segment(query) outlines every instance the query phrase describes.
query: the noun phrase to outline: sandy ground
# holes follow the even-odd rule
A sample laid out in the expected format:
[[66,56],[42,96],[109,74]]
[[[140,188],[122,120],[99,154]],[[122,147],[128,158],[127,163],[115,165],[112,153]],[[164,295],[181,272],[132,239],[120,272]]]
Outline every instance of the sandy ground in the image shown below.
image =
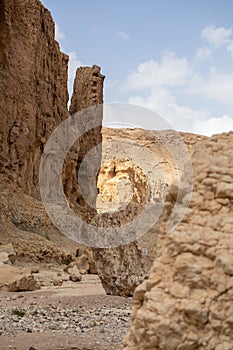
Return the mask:
[[[57,307],[65,309],[80,307],[84,315],[96,310],[109,310],[109,323],[104,321],[101,327],[94,327],[85,329],[80,332],[76,333],[72,330],[67,329],[62,331],[56,330],[47,330],[41,333],[24,331],[20,332],[14,328],[14,323],[9,322],[6,329],[0,332],[0,350],[14,349],[21,350],[29,350],[31,347],[37,350],[62,350],[60,349],[69,350],[73,349],[82,350],[118,350],[122,349],[122,337],[127,330],[128,324],[127,319],[125,322],[125,327],[120,324],[119,329],[115,326],[111,328],[111,310],[115,310],[114,320],[116,320],[116,311],[128,309],[131,310],[133,300],[120,297],[108,296],[105,293],[97,275],[84,275],[82,282],[74,283],[70,281],[65,281],[61,287],[48,285],[35,292],[25,292],[13,293],[5,292],[0,294],[0,305],[6,314],[14,309],[26,309],[30,310],[30,307],[37,308],[48,308],[56,309]],[[45,271],[40,275],[41,280],[43,275],[45,280],[51,278],[51,272]],[[0,316],[0,330],[3,323],[3,316]]]

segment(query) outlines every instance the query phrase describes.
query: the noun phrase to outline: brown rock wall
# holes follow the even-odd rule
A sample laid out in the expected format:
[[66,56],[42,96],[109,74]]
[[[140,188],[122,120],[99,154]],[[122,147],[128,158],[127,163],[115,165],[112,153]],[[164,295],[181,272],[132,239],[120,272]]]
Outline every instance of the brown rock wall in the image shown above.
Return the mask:
[[68,56],[60,52],[59,45],[54,38],[54,23],[50,13],[39,1],[1,0],[0,4],[1,14],[0,47],[1,45],[0,66],[0,137],[1,141],[0,150],[0,164],[1,172],[6,174],[28,194],[39,198],[38,183],[40,158],[46,141],[55,127],[68,116],[67,107],[68,98],[67,81]]

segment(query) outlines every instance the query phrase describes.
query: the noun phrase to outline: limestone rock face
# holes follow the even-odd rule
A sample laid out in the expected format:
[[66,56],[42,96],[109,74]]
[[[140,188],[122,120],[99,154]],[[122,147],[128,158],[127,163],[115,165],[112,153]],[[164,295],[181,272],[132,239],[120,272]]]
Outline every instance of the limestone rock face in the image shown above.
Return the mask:
[[137,203],[143,203],[147,195],[148,190],[148,186],[146,177],[142,170],[137,166],[127,159],[116,159],[103,164],[99,172],[97,185],[99,192],[96,205],[99,212],[108,212],[115,211],[119,210],[132,200]]
[[[130,329],[125,340],[125,350],[160,349],[203,349],[210,350],[231,349],[233,342],[232,321],[233,313],[232,298],[233,276],[233,222],[232,218],[233,208],[232,183],[233,179],[233,133],[214,136],[203,145],[196,148],[192,157],[194,172],[194,185],[192,199],[188,210],[182,222],[172,233],[166,234],[165,229],[167,220],[174,204],[174,186],[168,193],[164,216],[161,224],[156,257],[148,279],[143,282],[134,292],[135,303]],[[184,191],[179,210],[185,206],[187,195]],[[191,179],[185,169],[183,179],[184,185]]]
[[[130,202],[142,208],[147,200],[154,203],[159,203],[164,200],[167,188],[175,181],[183,170],[186,157],[182,147],[181,148],[179,138],[187,148],[189,153],[193,152],[194,146],[208,138],[186,133],[178,133],[171,130],[161,131],[151,131],[140,129],[111,129],[103,128],[102,164],[98,179],[99,194],[97,200],[97,210],[101,213],[112,212],[113,218],[109,221],[113,226],[116,220],[119,226],[125,224],[125,215],[129,221],[139,214],[132,205],[128,213],[124,207]],[[147,276],[153,262],[157,249],[158,229],[156,224],[139,239],[130,244],[114,248],[93,250],[97,272],[102,282],[105,291],[109,294],[129,296],[133,294],[134,290]],[[129,158],[136,155],[140,163],[136,164]],[[172,151],[176,155],[173,159]]]
[[30,1],[10,0],[0,0],[1,19],[0,42],[1,49],[0,58],[0,171],[15,182],[28,194],[39,198],[39,192],[38,187],[40,158],[46,141],[55,127],[68,116],[67,105],[68,100],[67,81],[68,56],[60,52],[59,45],[54,38],[54,24],[50,12],[37,0]]

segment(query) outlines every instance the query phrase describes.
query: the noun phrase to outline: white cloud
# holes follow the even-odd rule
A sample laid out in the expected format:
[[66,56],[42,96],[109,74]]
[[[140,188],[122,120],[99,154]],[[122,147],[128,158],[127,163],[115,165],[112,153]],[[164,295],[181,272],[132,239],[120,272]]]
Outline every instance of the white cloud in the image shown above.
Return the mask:
[[183,131],[206,135],[210,136],[214,134],[228,131],[233,130],[233,120],[230,116],[224,115],[217,117],[211,117],[209,112],[207,110],[203,110],[193,109],[189,107],[177,104],[175,97],[170,93],[168,89],[164,88],[157,87],[152,89],[150,96],[144,98],[137,96],[129,98],[129,103],[141,106],[149,109],[154,111],[167,120],[175,130],[179,131]]
[[233,41],[232,41],[228,44],[227,49],[230,53],[233,60]]
[[129,103],[132,104],[139,105],[154,111],[167,120],[175,130],[192,132],[194,124],[194,122],[197,118],[201,118],[201,120],[205,120],[209,118],[209,114],[208,111],[202,110],[196,110],[191,108],[187,106],[183,106],[177,103],[176,99],[168,89],[163,87],[155,87],[150,91],[150,95],[145,98],[138,96],[134,96],[129,98]]
[[55,23],[55,37],[56,41],[60,42],[58,41],[62,40],[61,41],[65,39],[65,35],[62,31],[56,21]]
[[201,47],[196,51],[195,58],[194,58],[197,63],[201,63],[207,59],[211,57],[211,50],[207,47]]
[[[220,65],[213,54],[213,47],[205,46],[198,48],[193,58],[182,57],[178,57],[173,53],[168,52],[164,53],[160,61],[151,59],[138,65],[135,70],[131,71],[122,87],[122,91],[127,91],[129,96],[128,103],[142,106],[156,112],[166,119],[175,129],[209,135],[220,132],[233,130],[233,69],[229,68],[228,73],[225,66]],[[202,35],[208,43],[217,48],[223,46],[221,50],[222,59],[229,51],[233,59],[233,49],[232,28],[215,27],[213,24],[203,29]],[[211,58],[211,62],[212,66],[206,67],[205,60]]]
[[213,24],[208,26],[203,29],[201,34],[203,38],[207,40],[207,42],[208,42],[217,48],[222,46],[228,44],[230,40],[230,36],[232,35],[232,28],[217,27]]
[[197,74],[191,79],[189,83],[189,87],[186,86],[186,93],[194,95],[201,96],[206,99],[217,101],[223,104],[227,104],[229,106],[233,108],[233,72],[226,73],[222,73],[218,72],[215,68],[211,68],[209,74],[208,78],[205,78]]
[[185,84],[185,83],[192,73],[192,71],[188,61],[185,57],[181,58],[177,58],[175,54],[170,52],[167,52],[163,55],[161,63],[158,62],[152,59],[148,61],[142,63],[137,67],[136,71],[131,72],[128,77],[126,83],[126,88],[128,89],[141,90],[139,89],[151,88],[155,86],[179,86]]
[[127,40],[131,37],[130,36],[128,33],[121,31],[119,32],[115,32],[115,35],[120,38]]
[[205,121],[198,120],[194,122],[194,126],[193,131],[194,133],[203,134],[209,136],[219,133],[224,132],[233,131],[233,118],[230,117],[226,115],[224,115],[220,117],[212,117]]

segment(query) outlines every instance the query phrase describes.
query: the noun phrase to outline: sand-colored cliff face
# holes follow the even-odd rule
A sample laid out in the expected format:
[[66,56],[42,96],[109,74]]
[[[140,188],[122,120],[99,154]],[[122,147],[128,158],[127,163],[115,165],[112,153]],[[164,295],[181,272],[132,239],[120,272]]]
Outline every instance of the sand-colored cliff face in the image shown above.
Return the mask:
[[[194,148],[198,143],[207,141],[207,137],[185,133],[177,133],[170,130],[164,131],[151,131],[140,129],[111,129],[103,128],[103,139],[102,166],[98,179],[99,194],[97,202],[97,210],[102,213],[109,210],[114,213],[118,211],[118,218],[119,225],[124,225],[124,216],[119,211],[126,206],[129,202],[138,204],[142,208],[147,200],[156,204],[164,200],[167,188],[178,178],[183,169],[188,153],[192,153]],[[107,293],[119,295],[132,295],[135,288],[147,275],[154,259],[157,243],[157,227],[154,226],[138,240],[130,244],[116,248],[94,250],[98,273]],[[134,156],[139,160],[140,166],[132,161]],[[130,215],[138,215],[133,206]],[[182,146],[187,146],[186,152]],[[128,217],[129,221],[133,218]]]
[[[126,205],[133,197],[140,202],[140,192],[144,193],[144,198],[149,190],[149,200],[154,202],[163,200],[167,189],[171,183],[177,180],[182,172],[184,164],[187,160],[188,151],[191,154],[194,148],[198,143],[207,139],[205,136],[197,135],[186,133],[176,133],[171,130],[163,131],[158,132],[140,129],[124,129],[102,128],[103,141],[102,166],[98,178],[98,183],[99,193],[97,205],[98,211],[118,210],[122,205]],[[137,157],[140,161],[139,165],[135,164],[130,157],[131,152],[137,152]],[[153,178],[148,176],[152,169],[155,165],[159,171],[153,171]],[[180,146],[181,141],[187,150],[187,155]],[[124,157],[116,157],[119,152],[123,153]],[[171,149],[175,152],[176,158],[170,153]],[[148,169],[147,173],[143,174],[144,169]],[[140,179],[144,178],[140,184]],[[162,143],[165,138],[166,142]]]
[[128,203],[132,201],[140,204],[144,203],[147,197],[148,190],[148,186],[146,177],[141,168],[133,163],[127,159],[115,159],[103,164],[98,175],[98,180],[97,185],[99,192],[96,206],[99,212],[108,212],[120,210],[124,208]]
[[[194,189],[189,209],[181,224],[170,234],[165,233],[166,223],[174,203],[174,186],[168,194],[165,213],[160,231],[156,257],[148,280],[144,281],[135,291],[135,305],[132,317],[132,323],[125,342],[125,350],[160,349],[206,349],[210,350],[231,349],[233,341],[232,322],[233,310],[232,303],[233,273],[233,223],[232,219],[233,207],[233,151],[233,133],[214,136],[201,147],[197,147],[192,158],[194,173]],[[180,209],[185,205],[187,195],[184,191]],[[183,177],[184,185],[190,180],[189,175],[185,172]]]

